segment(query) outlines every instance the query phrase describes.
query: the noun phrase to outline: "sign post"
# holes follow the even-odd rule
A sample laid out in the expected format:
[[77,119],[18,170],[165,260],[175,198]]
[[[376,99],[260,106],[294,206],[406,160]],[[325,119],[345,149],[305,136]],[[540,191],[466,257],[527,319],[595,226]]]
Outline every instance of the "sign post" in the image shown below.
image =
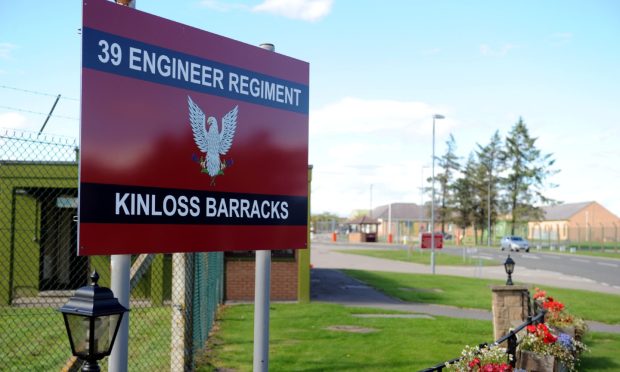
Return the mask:
[[[268,371],[269,359],[269,326],[270,320],[269,316],[270,298],[271,260],[271,250],[258,250],[255,254],[255,306],[254,331],[253,372],[264,372]],[[261,48],[274,52],[276,47],[272,44],[260,44]]]
[[[120,304],[130,310],[130,284],[131,254],[124,254],[122,255],[111,255],[110,259],[111,281],[111,289],[117,298]],[[130,311],[123,317],[117,332],[117,337],[109,358],[108,367],[109,372],[120,372],[127,371],[128,367],[128,348]],[[136,0],[128,1],[116,0],[117,4],[136,9]]]
[[[122,305],[129,304],[129,267],[131,254],[250,250],[257,250],[257,308],[262,308],[260,359],[263,370],[267,369],[270,250],[307,248],[308,185],[307,180],[308,151],[309,64],[304,62],[103,0],[84,0],[82,35],[82,99],[80,141],[78,255],[112,255],[112,288]],[[114,355],[110,360],[111,370],[124,370]],[[122,344],[120,332],[115,348]]]
[[102,0],[84,0],[81,147],[79,211],[79,255],[298,249],[307,247],[307,196],[309,65],[304,62]]

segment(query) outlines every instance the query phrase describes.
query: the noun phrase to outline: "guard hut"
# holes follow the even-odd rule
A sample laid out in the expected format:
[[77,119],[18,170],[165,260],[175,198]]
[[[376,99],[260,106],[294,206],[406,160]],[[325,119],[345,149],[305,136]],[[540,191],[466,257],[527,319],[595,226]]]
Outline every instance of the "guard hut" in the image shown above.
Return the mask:
[[377,238],[378,226],[379,224],[378,220],[373,219],[366,215],[365,215],[347,222],[349,232],[348,237],[349,242],[377,242]]

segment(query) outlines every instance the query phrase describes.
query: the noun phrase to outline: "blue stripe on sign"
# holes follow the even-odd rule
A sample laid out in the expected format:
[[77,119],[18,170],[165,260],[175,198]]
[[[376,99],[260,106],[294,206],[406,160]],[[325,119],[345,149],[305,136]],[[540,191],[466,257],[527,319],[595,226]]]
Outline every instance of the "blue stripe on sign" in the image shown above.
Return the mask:
[[201,58],[89,28],[83,28],[83,67],[105,72],[204,93],[300,113],[308,115],[309,86]]

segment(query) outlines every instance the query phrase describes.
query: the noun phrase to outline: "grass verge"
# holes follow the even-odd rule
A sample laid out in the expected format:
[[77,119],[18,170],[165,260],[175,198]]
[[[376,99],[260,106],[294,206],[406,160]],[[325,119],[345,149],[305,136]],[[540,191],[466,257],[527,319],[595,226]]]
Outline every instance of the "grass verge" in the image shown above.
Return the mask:
[[[466,321],[442,317],[428,318],[358,318],[355,314],[386,313],[378,310],[352,308],[329,304],[312,303],[308,304],[275,304],[271,306],[270,321],[270,354],[269,369],[275,371],[407,371],[418,370],[457,356],[465,344],[472,344],[491,340],[493,336],[491,321]],[[235,305],[227,308],[222,312],[218,330],[211,338],[207,353],[200,362],[196,371],[213,371],[217,369],[226,369],[238,371],[252,371],[253,305]]]
[[[71,351],[62,316],[55,308],[0,308],[0,329],[12,331],[4,333],[0,339],[0,361],[3,365],[0,370],[23,371],[27,370],[42,371],[58,371],[63,367],[71,355]],[[168,370],[170,365],[170,323],[171,311],[170,307],[155,307],[151,308],[133,308],[130,314],[129,370],[150,370],[157,371]],[[107,369],[106,364],[107,358],[100,364],[103,370]]]
[[[417,302],[447,305],[465,308],[473,308],[491,310],[491,292],[488,288],[492,285],[505,284],[500,281],[485,279],[458,277],[442,275],[410,274],[346,270],[347,274],[372,286],[391,296],[410,302]],[[539,286],[547,291],[547,294],[564,303],[571,313],[588,320],[598,321],[609,324],[620,324],[620,296],[609,294],[570,289]]]
[[[371,257],[395,260],[421,264],[430,265],[431,255],[429,250],[422,250],[417,248],[411,251],[407,250],[385,249],[381,250],[377,249],[357,249],[335,250],[342,253],[362,255]],[[464,259],[460,256],[455,255],[445,254],[438,250],[435,255],[435,261],[436,265],[455,266],[479,266],[477,265],[487,266],[500,265],[500,262],[493,260],[481,260],[469,258]]]
[[[410,319],[406,318],[359,318],[354,315],[366,314],[389,313],[371,309],[351,308],[332,304],[313,303],[309,304],[272,304],[270,318],[271,325],[269,367],[274,371],[414,371],[429,367],[458,356],[464,346],[492,341],[492,325],[490,321],[463,320],[442,317]],[[253,348],[253,305],[236,305],[224,308],[218,321],[218,329],[212,336],[206,352],[198,361],[196,370],[201,372],[222,370],[237,371],[251,371]],[[597,333],[589,333],[585,341],[592,351],[583,355],[580,371],[620,371],[620,361],[615,357],[620,347],[620,335]]]

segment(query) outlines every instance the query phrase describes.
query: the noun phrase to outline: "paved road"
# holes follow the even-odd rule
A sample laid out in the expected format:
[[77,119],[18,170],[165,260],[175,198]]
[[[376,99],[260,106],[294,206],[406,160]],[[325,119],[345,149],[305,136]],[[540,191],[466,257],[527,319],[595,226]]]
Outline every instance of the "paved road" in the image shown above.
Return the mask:
[[[539,251],[532,249],[528,252],[514,252],[510,253],[512,258],[516,261],[519,266],[534,270],[548,270],[568,275],[586,278],[594,281],[604,286],[614,287],[620,290],[620,260],[607,258],[578,255],[566,253],[561,254],[552,252]],[[479,248],[476,253],[470,253],[474,257],[480,257],[483,259],[493,259],[503,261],[509,252],[505,251],[503,252],[496,248]],[[462,256],[463,248],[448,248],[446,252]]]
[[[610,293],[620,295],[620,269],[612,265],[620,264],[620,260],[608,259],[601,259],[589,257],[547,253],[533,252],[527,253],[523,252],[519,253],[513,251],[512,256],[517,264],[513,276],[513,280],[518,283],[527,283],[574,289],[581,289],[598,292]],[[385,271],[391,271],[415,273],[430,273],[430,266],[405,262],[395,263],[391,260],[374,260],[369,257],[348,255],[341,260],[335,259],[331,254],[339,254],[333,249],[366,249],[389,248],[396,249],[404,247],[396,245],[369,243],[363,244],[334,243],[327,241],[312,241],[311,263],[317,267]],[[439,274],[506,280],[506,274],[502,265],[496,266],[437,266],[435,272]],[[478,253],[469,253],[475,256],[479,256],[483,259],[495,258],[499,262],[504,261],[508,253],[495,249],[478,249]],[[462,254],[462,248],[445,249],[445,253]],[[583,266],[587,269],[576,269]],[[584,261],[589,261],[588,266]]]
[[[311,253],[311,261],[314,268],[311,274],[311,296],[313,301],[330,302],[350,306],[381,308],[434,316],[446,316],[460,318],[488,320],[492,319],[491,312],[474,309],[462,309],[449,306],[412,303],[408,303],[395,299],[377,291],[363,283],[349,277],[338,269],[354,269],[399,272],[426,273],[430,272],[428,266],[335,252],[334,249],[360,248],[359,246],[341,245],[336,245],[328,243],[313,242]],[[541,283],[545,280],[555,280],[566,281],[571,280],[573,284],[580,283],[587,287],[591,286],[587,281],[583,283],[581,279],[561,276],[549,277],[538,272],[536,276],[537,283]],[[591,331],[620,333],[620,325],[610,325],[594,322],[589,322]],[[470,268],[459,268],[458,274],[450,268],[438,266],[436,272],[440,274],[470,276],[474,272],[465,270]],[[506,278],[502,267],[484,267],[482,273],[487,277]],[[599,289],[609,289],[607,286]]]
[[[352,269],[382,271],[390,271],[408,273],[431,273],[430,267],[426,265],[381,259],[377,259],[365,256],[353,255],[335,252],[334,249],[342,250],[363,248],[368,249],[395,247],[390,245],[334,243],[315,240],[312,244],[311,257],[311,262],[315,267],[339,269]],[[527,253],[513,254],[517,265],[512,279],[517,283],[524,283],[573,289],[580,289],[620,295],[620,286],[614,286],[583,276],[560,273],[547,268],[532,268],[528,267],[530,263],[521,257]],[[436,274],[505,280],[506,276],[503,266],[469,266],[465,267],[449,266],[436,266]],[[599,270],[614,269],[601,266]],[[505,253],[499,261],[505,260]],[[615,259],[610,261],[616,263]],[[529,261],[536,261],[534,258]]]

